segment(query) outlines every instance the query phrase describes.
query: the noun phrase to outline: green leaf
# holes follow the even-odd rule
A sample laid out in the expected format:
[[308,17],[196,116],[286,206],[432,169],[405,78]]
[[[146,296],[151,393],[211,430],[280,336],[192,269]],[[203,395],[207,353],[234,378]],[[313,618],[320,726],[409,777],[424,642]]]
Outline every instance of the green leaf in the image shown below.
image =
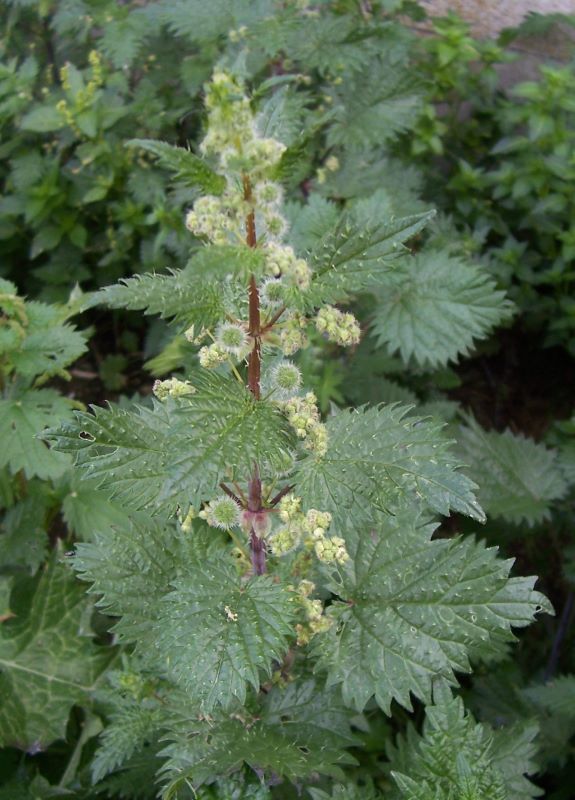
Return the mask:
[[343,777],[341,766],[355,762],[345,748],[358,743],[350,730],[350,713],[342,704],[337,692],[322,688],[313,681],[293,681],[284,689],[275,687],[267,694],[253,716],[248,708],[228,716],[200,722],[197,715],[181,713],[181,721],[167,737],[174,740],[164,752],[170,757],[166,769],[167,774],[176,776],[174,783],[186,777],[196,786],[240,768],[244,762],[269,781],[275,774],[294,780],[316,773]]
[[182,567],[179,575],[171,581],[172,590],[162,598],[155,630],[157,645],[166,656],[166,668],[171,679],[184,688],[192,704],[209,713],[217,705],[228,707],[236,702],[245,703],[248,685],[259,690],[261,674],[271,678],[273,662],[281,662],[288,648],[288,639],[295,629],[293,595],[270,576],[255,576],[246,581],[238,573],[234,564],[220,552],[212,558],[196,558]]
[[442,424],[408,415],[409,407],[395,405],[376,408],[338,412],[327,419],[328,437],[328,450],[325,458],[317,459],[311,455],[302,461],[296,477],[297,489],[307,505],[331,512],[337,522],[354,515],[359,519],[369,516],[370,504],[384,511],[394,509],[406,499],[420,503],[438,513],[447,514],[452,509],[484,522],[484,515],[474,496],[475,485],[457,469],[457,463],[449,449],[450,442],[441,433]]
[[113,656],[114,650],[95,647],[84,628],[87,607],[84,590],[74,579],[66,567],[57,563],[60,555],[56,550],[38,579],[21,581],[11,594],[15,617],[0,625],[0,742],[2,746],[14,746],[35,752],[59,738],[64,738],[71,706],[88,702],[97,681]]
[[155,739],[160,727],[161,715],[158,708],[144,703],[126,705],[112,715],[99,740],[99,746],[91,764],[92,782],[96,783],[125,763],[137,752],[143,749],[144,745]]
[[[261,273],[263,261],[262,254],[245,248],[226,246],[206,246],[193,256],[184,270],[165,274],[146,274],[123,280],[120,284],[109,286],[91,296],[86,308],[102,303],[114,308],[125,308],[133,310],[144,310],[146,314],[158,314],[165,319],[173,319],[184,328],[194,324],[199,329],[212,327],[225,316],[228,305],[233,309],[239,297],[246,295],[247,275]],[[244,284],[240,286],[229,279],[230,274],[244,280]]]
[[70,464],[70,459],[65,455],[48,448],[46,443],[36,438],[50,425],[54,424],[55,420],[67,417],[71,412],[71,403],[52,389],[29,390],[16,399],[0,398],[0,439],[2,443],[0,450],[0,467],[7,466],[13,475],[22,470],[27,479],[36,476],[42,479],[53,479],[61,476]]
[[29,131],[39,133],[45,133],[59,130],[65,126],[65,120],[63,114],[53,105],[40,105],[25,114],[20,123],[20,128],[25,131]]
[[23,568],[34,574],[45,559],[48,546],[48,537],[45,529],[48,506],[47,492],[38,491],[38,485],[32,482],[28,487],[28,494],[25,498],[8,509],[0,525],[0,565],[5,569],[11,567]]
[[62,504],[62,514],[67,526],[79,539],[86,540],[92,539],[95,532],[110,526],[121,526],[125,527],[128,523],[128,518],[125,510],[121,505],[113,502],[103,493],[96,488],[95,482],[84,480],[73,479],[71,484],[70,491],[65,497]]
[[413,728],[409,728],[407,738],[399,740],[395,748],[390,748],[392,774],[400,790],[399,797],[409,800],[502,800],[529,800],[540,795],[541,791],[525,778],[525,773],[532,773],[537,769],[533,759],[535,748],[532,741],[537,732],[536,726],[516,726],[494,732],[485,725],[476,723],[465,711],[461,698],[449,698],[444,692],[434,705],[428,708],[422,736],[418,735]]
[[514,434],[508,430],[502,433],[484,431],[473,418],[467,417],[465,426],[460,429],[459,440],[462,458],[469,466],[466,470],[479,485],[478,496],[488,515],[499,517],[516,524],[523,522],[532,525],[550,517],[550,507],[554,501],[564,496],[567,490],[567,484],[561,471],[556,452],[520,434]]
[[225,187],[225,178],[216,173],[200,158],[187,149],[170,145],[165,142],[147,139],[132,139],[126,142],[126,146],[138,147],[147,151],[158,157],[160,165],[175,173],[177,179],[189,186],[197,187],[207,194],[218,195],[222,193]]
[[372,322],[372,329],[380,345],[386,344],[391,353],[398,351],[406,363],[413,357],[418,364],[426,366],[444,365],[460,356],[469,354],[475,339],[485,338],[494,327],[510,317],[513,307],[502,291],[497,290],[494,282],[484,270],[445,253],[432,251],[421,253],[412,258],[406,258],[399,262],[394,270],[384,275],[376,292],[378,303]]
[[370,207],[359,207],[342,215],[335,229],[326,234],[307,256],[313,271],[311,286],[303,297],[309,307],[317,306],[327,302],[338,302],[346,299],[352,294],[372,289],[379,284],[382,275],[394,269],[398,258],[407,252],[402,243],[408,240],[424,227],[434,215],[433,211],[401,218],[388,217],[383,219]]
[[95,479],[98,485],[132,508],[173,509],[177,503],[198,505],[215,492],[232,464],[238,475],[250,474],[256,461],[262,469],[283,470],[290,466],[293,437],[285,419],[273,405],[264,401],[256,401],[243,385],[217,374],[201,372],[194,379],[195,393],[182,400],[168,399],[164,404],[155,401],[152,408],[136,406],[131,410],[112,406],[106,409],[93,407],[93,413],[76,413],[74,420],[48,432],[46,436],[57,450],[77,452],[77,460],[86,471],[86,476]]
[[270,576],[255,576],[247,580],[240,574],[228,549],[214,531],[200,525],[194,531],[192,537],[180,535],[173,525],[156,525],[144,515],[135,515],[131,526],[98,531],[94,536],[94,544],[79,544],[74,564],[85,580],[93,581],[92,591],[101,595],[100,605],[119,619],[114,628],[123,641],[133,642],[142,660],[183,688],[194,708],[209,712],[217,706],[228,707],[237,702],[244,703],[249,686],[259,689],[261,674],[270,677],[273,663],[282,659],[295,632],[295,606],[292,593]]
[[18,373],[26,377],[31,377],[41,374],[48,376],[57,374],[74,361],[86,350],[86,341],[84,336],[71,325],[61,321],[61,313],[57,307],[35,302],[27,302],[25,307],[28,320],[25,338],[17,350],[9,354]]
[[327,131],[327,142],[330,147],[341,146],[350,150],[366,150],[374,146],[381,147],[382,143],[397,136],[414,122],[421,109],[421,83],[414,69],[398,70],[382,59],[372,59],[364,70],[344,81],[339,88],[335,87],[333,119]]
[[195,323],[200,331],[202,327],[212,328],[225,314],[222,287],[215,281],[202,281],[194,276],[181,272],[167,275],[144,274],[123,280],[121,284],[109,286],[92,296],[88,305],[104,304],[112,308],[126,308],[132,310],[144,310],[146,314],[158,314],[165,319],[173,319],[181,325],[187,327]]
[[508,578],[512,562],[498,559],[495,548],[488,548],[471,538],[430,540],[435,526],[416,523],[411,512],[394,517],[381,517],[373,529],[360,531],[353,521],[337,530],[345,539],[350,561],[339,573],[334,573],[327,587],[341,599],[330,606],[327,613],[335,622],[327,632],[316,640],[320,664],[328,670],[328,684],[342,684],[344,700],[361,711],[372,695],[388,714],[392,699],[411,709],[410,693],[425,702],[430,702],[433,685],[455,685],[455,672],[470,672],[470,660],[499,652],[503,644],[514,639],[510,626],[522,627],[528,625],[539,611],[553,612],[545,596],[533,590],[535,578]]

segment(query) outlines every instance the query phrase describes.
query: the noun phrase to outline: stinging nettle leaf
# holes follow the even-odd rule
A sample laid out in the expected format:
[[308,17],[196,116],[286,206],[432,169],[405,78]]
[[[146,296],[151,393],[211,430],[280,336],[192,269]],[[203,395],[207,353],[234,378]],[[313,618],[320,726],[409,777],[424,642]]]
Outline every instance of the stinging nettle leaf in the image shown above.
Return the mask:
[[64,419],[71,415],[71,403],[52,389],[42,389],[26,392],[16,399],[0,398],[0,440],[2,444],[0,451],[0,467],[7,466],[13,475],[22,470],[27,478],[36,477],[43,479],[53,479],[61,476],[70,464],[69,458],[65,455],[47,447],[46,443],[37,438],[48,426],[54,424],[54,419]]
[[182,400],[168,399],[164,404],[154,401],[152,409],[138,406],[131,410],[114,407],[93,409],[93,413],[75,413],[75,419],[47,432],[46,437],[57,450],[76,453],[77,463],[85,469],[85,476],[96,479],[97,485],[131,507],[173,511],[177,505],[199,504],[211,496],[232,467],[240,474],[250,474],[254,463],[283,472],[291,466],[294,438],[283,415],[270,403],[255,400],[245,387],[232,379],[201,371],[194,379],[195,393]]
[[508,430],[502,433],[484,431],[473,418],[467,417],[465,426],[460,428],[459,439],[462,459],[469,465],[466,471],[479,485],[478,496],[487,513],[517,524],[525,522],[530,526],[550,517],[552,502],[564,496],[567,491],[568,485],[561,471],[556,452],[520,434],[515,434]]
[[439,691],[433,706],[428,707],[422,735],[417,734],[412,726],[408,727],[407,736],[399,739],[394,747],[389,747],[388,752],[391,762],[391,773],[399,789],[399,794],[392,793],[391,800],[458,800],[465,797],[471,800],[529,800],[542,794],[541,790],[528,780],[525,774],[533,774],[537,767],[534,759],[536,748],[533,740],[537,733],[537,725],[515,725],[508,729],[492,730],[485,724],[477,723],[465,710],[462,700]]
[[184,566],[178,577],[171,581],[173,590],[162,598],[155,630],[157,646],[161,653],[165,653],[166,669],[170,678],[185,689],[191,701],[205,711],[211,711],[217,704],[227,708],[237,702],[245,703],[248,686],[259,689],[261,673],[271,678],[273,661],[281,662],[288,648],[288,641],[295,628],[292,594],[269,576],[254,576],[245,583],[230,560],[225,560],[224,552],[209,560],[196,559]]
[[483,338],[497,325],[510,318],[514,307],[505,297],[505,293],[496,289],[495,283],[483,269],[441,252],[425,251],[413,257],[402,259],[393,271],[385,273],[376,291],[378,305],[372,321],[372,330],[380,345],[387,345],[391,352],[398,351],[406,363],[412,358],[421,365],[435,366],[442,365],[469,353],[476,339]]
[[225,179],[216,173],[200,158],[187,149],[171,145],[165,142],[147,139],[132,139],[126,142],[126,146],[138,147],[147,151],[158,157],[160,165],[176,173],[177,179],[190,186],[198,187],[207,194],[220,195],[225,187]]
[[482,522],[485,517],[474,495],[475,485],[460,471],[456,460],[449,450],[450,443],[441,432],[443,424],[406,415],[410,410],[409,406],[391,405],[376,408],[340,411],[328,418],[328,452],[321,460],[310,455],[300,463],[296,479],[298,490],[307,505],[330,511],[337,521],[354,515],[363,519],[370,504],[383,511],[391,511],[407,499],[441,514],[448,514],[451,508]]
[[330,590],[341,599],[330,606],[327,613],[335,622],[326,634],[316,637],[320,665],[328,669],[328,684],[341,684],[345,701],[361,711],[372,695],[388,714],[392,699],[411,709],[411,695],[429,703],[433,686],[455,684],[455,672],[470,672],[470,659],[489,655],[514,638],[510,628],[527,626],[539,611],[553,613],[547,598],[532,589],[536,578],[508,578],[512,561],[497,559],[496,548],[488,548],[471,538],[430,540],[435,526],[418,524],[410,513],[393,518],[382,516],[370,531],[352,523],[337,529],[345,539],[350,561],[327,583]]
[[293,781],[318,773],[343,778],[342,767],[356,762],[346,749],[359,742],[350,729],[351,712],[342,704],[338,691],[323,688],[313,680],[290,682],[286,688],[274,687],[267,693],[255,715],[251,716],[249,707],[227,717],[217,716],[209,721],[199,721],[197,715],[185,714],[185,702],[179,710],[182,720],[172,725],[173,731],[168,733],[167,738],[173,741],[164,752],[169,758],[165,771],[169,775],[186,775],[195,786],[211,780],[214,775],[228,773],[239,769],[244,762],[259,774],[271,779],[275,775],[282,775]]
[[346,299],[352,294],[375,289],[384,274],[395,268],[397,260],[407,252],[403,243],[420,231],[436,215],[434,210],[401,218],[387,217],[382,220],[375,210],[369,205],[367,214],[362,213],[362,207],[343,214],[335,229],[325,234],[307,256],[313,271],[311,286],[304,296],[305,304],[312,307],[328,302],[338,302]]

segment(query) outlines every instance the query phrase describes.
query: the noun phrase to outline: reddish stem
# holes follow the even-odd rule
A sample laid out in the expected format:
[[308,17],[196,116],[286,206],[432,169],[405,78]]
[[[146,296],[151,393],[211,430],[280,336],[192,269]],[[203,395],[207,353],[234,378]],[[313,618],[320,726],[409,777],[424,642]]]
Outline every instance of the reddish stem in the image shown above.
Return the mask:
[[[251,275],[249,283],[249,316],[248,331],[253,340],[253,346],[248,359],[248,388],[256,400],[260,400],[261,392],[260,384],[261,372],[261,322],[259,294],[255,276]],[[265,541],[257,535],[252,525],[250,536],[252,566],[255,575],[263,575],[266,571],[266,556]],[[261,481],[256,463],[248,487],[248,511],[253,512],[258,512],[262,510],[262,494]],[[252,207],[246,218],[246,245],[254,249],[257,245],[254,211]],[[243,175],[244,200],[249,204],[252,200],[252,189],[249,176]]]

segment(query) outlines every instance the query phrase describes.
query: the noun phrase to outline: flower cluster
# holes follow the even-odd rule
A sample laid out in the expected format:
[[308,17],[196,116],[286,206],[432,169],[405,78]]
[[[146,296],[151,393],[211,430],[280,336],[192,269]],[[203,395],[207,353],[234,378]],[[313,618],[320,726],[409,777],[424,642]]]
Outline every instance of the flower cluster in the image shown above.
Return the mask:
[[315,322],[317,330],[321,333],[325,334],[329,340],[343,346],[349,346],[359,343],[361,333],[359,325],[353,314],[342,312],[332,306],[326,305],[318,313]]
[[307,345],[306,324],[306,318],[297,313],[292,316],[283,324],[280,336],[280,346],[285,356],[292,355]]
[[215,344],[223,351],[237,358],[241,358],[246,355],[250,347],[250,343],[248,335],[245,329],[242,325],[234,323],[221,323],[216,330],[215,337]]
[[190,505],[185,516],[181,511],[178,511],[178,520],[181,529],[183,533],[191,533],[193,520],[197,516],[197,512],[194,506]]
[[317,407],[317,398],[313,392],[309,392],[303,397],[294,397],[280,403],[280,407],[287,416],[288,421],[295,431],[298,437],[306,440],[304,446],[322,458],[327,451],[327,429],[320,419],[319,411]]
[[344,540],[340,537],[327,537],[327,531],[331,523],[331,514],[310,508],[305,514],[301,511],[301,499],[288,493],[279,503],[279,514],[282,524],[270,540],[270,545],[274,555],[280,556],[292,550],[302,542],[307,549],[313,549],[318,559],[325,563],[332,563],[343,564],[349,559],[346,549]]
[[300,623],[296,624],[297,640],[297,644],[301,646],[308,644],[312,637],[318,633],[326,631],[332,625],[332,621],[324,616],[324,609],[321,600],[317,599],[311,599],[309,597],[315,588],[315,584],[308,580],[302,580],[297,587],[295,591],[296,597],[304,612],[305,616],[305,624]]
[[278,244],[272,241],[267,243],[265,250],[267,268],[271,275],[285,279],[285,282],[296,286],[303,290],[309,288],[311,275],[310,269],[305,259],[297,258],[293,249],[291,246]]
[[[226,188],[221,196],[209,195],[198,199],[186,218],[186,227],[197,236],[206,237],[211,243],[219,245],[244,241],[245,219],[251,212],[255,215],[259,239],[278,240],[285,234],[287,223],[279,211],[282,198],[281,187],[269,179],[285,149],[285,145],[274,139],[264,137],[259,134],[253,113],[239,81],[230,73],[220,70],[215,72],[206,90],[206,104],[208,111],[208,131],[200,147],[204,154],[217,156],[220,169],[226,177]],[[250,175],[249,190],[243,180],[246,175]]]
[[164,401],[168,397],[181,397],[190,395],[195,393],[196,389],[189,381],[182,381],[176,378],[172,378],[165,380],[155,380],[153,387],[153,393],[160,401]]
[[205,368],[210,369],[214,369],[224,362],[228,357],[228,353],[217,343],[200,348],[198,355],[200,365]]
[[229,190],[219,197],[209,195],[203,196],[196,201],[192,210],[187,213],[185,222],[186,226],[195,236],[207,238],[213,245],[224,245],[230,243],[237,243],[243,240],[243,228],[246,214],[250,211],[249,206],[244,202],[242,194],[236,190]]

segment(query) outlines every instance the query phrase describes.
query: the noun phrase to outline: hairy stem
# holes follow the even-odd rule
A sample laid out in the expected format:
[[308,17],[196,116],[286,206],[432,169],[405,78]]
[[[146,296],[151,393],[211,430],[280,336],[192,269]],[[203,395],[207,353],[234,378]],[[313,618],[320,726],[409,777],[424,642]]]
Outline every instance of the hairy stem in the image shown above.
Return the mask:
[[[253,346],[248,359],[248,388],[257,401],[261,396],[261,322],[259,293],[255,277],[252,273],[249,283],[249,316],[248,331],[253,340]],[[256,575],[263,575],[266,571],[266,552],[264,539],[258,537],[252,525],[250,536],[250,541],[252,568]],[[252,512],[258,512],[262,510],[262,490],[258,467],[256,463],[248,486],[248,510]],[[255,224],[255,215],[252,208],[246,218],[246,243],[248,247],[255,248],[257,243]],[[249,176],[243,175],[244,200],[250,204],[252,198],[252,189]]]

